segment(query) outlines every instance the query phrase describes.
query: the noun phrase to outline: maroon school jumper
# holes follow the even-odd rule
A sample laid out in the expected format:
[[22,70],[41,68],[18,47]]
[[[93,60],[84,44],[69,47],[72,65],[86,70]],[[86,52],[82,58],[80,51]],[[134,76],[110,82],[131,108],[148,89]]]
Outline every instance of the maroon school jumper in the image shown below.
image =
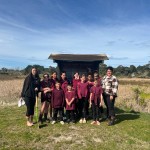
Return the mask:
[[101,98],[100,95],[101,95],[103,91],[101,86],[95,86],[91,87],[90,93],[92,93],[92,95],[91,99],[95,104],[96,105],[97,105],[99,100],[99,103]]
[[77,87],[77,91],[79,99],[83,99],[81,98],[83,97],[87,98],[88,94],[88,82],[84,81],[86,82],[81,83],[83,82],[79,82]]
[[63,90],[65,94],[67,91],[68,82],[67,79],[63,80],[63,79],[60,80],[62,90]]
[[[71,92],[67,91],[65,94],[65,99],[66,97],[69,103],[72,99],[73,98],[75,98],[75,93],[74,91],[69,91]],[[67,103],[66,101],[66,110],[75,110],[75,99],[74,100],[71,104],[70,107]]]
[[[54,84],[52,80],[50,79],[47,81],[42,80],[40,83],[42,89],[43,88],[51,88],[53,91],[54,87]],[[51,94],[52,92],[43,93],[45,92],[43,90],[41,93],[41,100],[42,102],[46,101],[50,101],[51,97]]]
[[75,98],[77,98],[77,86],[80,81],[80,79],[75,79],[75,77],[72,81],[74,92],[75,90]]
[[90,92],[92,86],[93,88],[94,82],[88,81],[87,81],[88,83],[88,95],[87,97],[89,100],[90,96]]
[[98,86],[101,86],[102,85],[100,76],[97,80],[98,82]]
[[63,108],[64,106],[65,98],[64,91],[61,89],[59,89],[59,90],[55,88],[52,92],[52,107],[55,108]]

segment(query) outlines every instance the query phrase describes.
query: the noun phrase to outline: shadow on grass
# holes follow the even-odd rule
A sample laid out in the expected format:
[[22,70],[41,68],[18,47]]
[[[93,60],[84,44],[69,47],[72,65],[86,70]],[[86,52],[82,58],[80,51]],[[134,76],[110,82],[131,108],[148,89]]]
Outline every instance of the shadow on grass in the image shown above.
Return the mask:
[[39,129],[49,126],[46,124],[41,124],[40,126],[39,124]]
[[119,124],[119,123],[124,121],[127,120],[134,120],[140,118],[140,113],[138,112],[132,111],[134,110],[130,111],[126,111],[118,108],[114,109],[116,110],[116,120],[115,124]]

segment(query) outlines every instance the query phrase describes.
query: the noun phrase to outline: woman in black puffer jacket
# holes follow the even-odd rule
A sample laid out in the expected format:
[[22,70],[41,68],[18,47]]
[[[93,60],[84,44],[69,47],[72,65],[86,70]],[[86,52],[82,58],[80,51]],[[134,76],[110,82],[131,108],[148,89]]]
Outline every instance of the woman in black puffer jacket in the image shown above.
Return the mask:
[[33,125],[33,121],[34,109],[36,98],[36,94],[38,94],[38,92],[40,89],[40,79],[36,68],[34,67],[33,67],[30,74],[26,77],[24,82],[22,91],[21,96],[22,97],[24,98],[27,109],[26,113],[27,121],[27,126],[31,126]]

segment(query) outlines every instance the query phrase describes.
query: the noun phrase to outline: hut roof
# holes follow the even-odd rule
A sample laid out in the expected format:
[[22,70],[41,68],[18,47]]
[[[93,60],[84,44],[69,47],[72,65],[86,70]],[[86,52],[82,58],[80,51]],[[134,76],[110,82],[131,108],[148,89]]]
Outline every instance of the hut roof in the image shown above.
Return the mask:
[[107,55],[103,54],[50,54],[49,59],[53,59],[55,61],[95,61],[108,60],[108,59]]

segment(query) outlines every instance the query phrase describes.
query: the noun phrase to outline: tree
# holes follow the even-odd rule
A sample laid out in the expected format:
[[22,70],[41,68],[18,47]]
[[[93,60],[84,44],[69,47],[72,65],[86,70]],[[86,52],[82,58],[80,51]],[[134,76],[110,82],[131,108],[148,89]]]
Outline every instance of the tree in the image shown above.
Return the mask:
[[25,75],[30,73],[32,68],[35,67],[38,71],[39,74],[43,73],[45,69],[44,66],[36,65],[29,65],[23,70],[25,71],[23,71]]
[[133,73],[137,72],[137,70],[135,66],[134,65],[130,65],[130,69],[131,73]]
[[7,73],[8,69],[3,67],[2,69],[1,69],[3,73]]
[[106,64],[100,64],[99,67],[99,72],[100,76],[102,76],[106,74],[107,66]]

